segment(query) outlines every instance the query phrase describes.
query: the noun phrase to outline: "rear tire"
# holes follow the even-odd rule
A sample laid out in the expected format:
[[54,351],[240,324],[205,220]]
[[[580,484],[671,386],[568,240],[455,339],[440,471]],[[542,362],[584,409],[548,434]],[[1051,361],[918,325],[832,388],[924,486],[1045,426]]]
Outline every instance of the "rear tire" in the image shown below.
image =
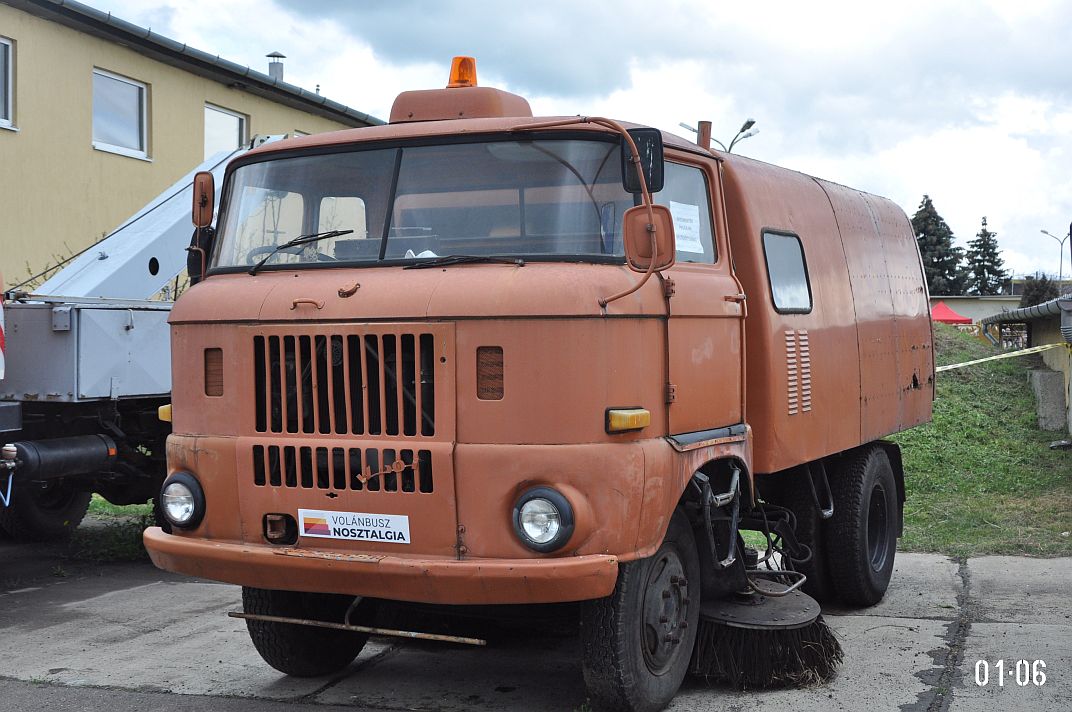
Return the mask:
[[847,605],[857,607],[871,606],[881,601],[888,587],[894,566],[900,511],[896,481],[886,452],[881,447],[873,446],[849,455],[836,469],[831,484],[835,508],[834,515],[824,529],[830,576],[839,597]]
[[[343,630],[265,621],[247,620],[247,628],[251,639],[260,656],[272,667],[288,675],[299,677],[315,677],[331,674],[344,668],[356,658],[366,643],[368,635]],[[346,612],[353,600],[353,596],[273,590],[242,587],[243,610],[248,613],[315,620],[342,624]],[[357,623],[363,612],[360,608],[350,622]]]
[[12,500],[9,506],[0,508],[0,527],[14,540],[24,542],[40,542],[64,540],[77,528],[87,513],[92,493],[76,490],[62,481],[54,480],[43,486],[33,483],[28,483],[21,486],[16,483],[12,493]]
[[594,709],[609,712],[652,712],[663,709],[675,695],[689,667],[698,627],[701,571],[694,536],[683,513],[675,511],[660,549],[650,558],[621,564],[614,592],[607,598],[585,602],[581,610],[581,634],[584,678]]

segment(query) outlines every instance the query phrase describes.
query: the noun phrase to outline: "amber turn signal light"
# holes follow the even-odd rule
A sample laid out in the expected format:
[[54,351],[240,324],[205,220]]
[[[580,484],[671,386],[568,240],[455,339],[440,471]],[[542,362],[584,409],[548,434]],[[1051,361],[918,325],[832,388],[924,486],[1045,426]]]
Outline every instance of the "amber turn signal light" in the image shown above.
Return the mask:
[[625,408],[623,409],[607,409],[606,414],[606,432],[611,433],[625,432],[642,429],[650,425],[651,417],[649,410],[641,408]]
[[477,86],[476,60],[472,57],[464,56],[457,56],[453,58],[450,73],[449,82],[446,88],[452,88],[473,87]]

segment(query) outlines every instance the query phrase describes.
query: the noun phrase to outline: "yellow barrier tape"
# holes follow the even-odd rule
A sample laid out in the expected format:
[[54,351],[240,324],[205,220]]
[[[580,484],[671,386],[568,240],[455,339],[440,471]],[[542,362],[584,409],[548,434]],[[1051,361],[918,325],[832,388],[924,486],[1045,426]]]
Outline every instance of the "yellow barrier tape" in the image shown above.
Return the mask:
[[1000,354],[995,356],[978,359],[956,364],[937,367],[935,372],[942,372],[991,361],[1016,357],[1040,352],[1059,347],[1066,346],[1062,343],[1054,343]]

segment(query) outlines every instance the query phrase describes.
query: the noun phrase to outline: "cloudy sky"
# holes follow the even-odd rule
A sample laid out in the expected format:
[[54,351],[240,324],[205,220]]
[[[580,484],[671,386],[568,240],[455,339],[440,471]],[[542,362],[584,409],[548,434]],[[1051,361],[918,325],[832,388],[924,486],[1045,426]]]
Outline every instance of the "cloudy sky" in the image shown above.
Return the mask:
[[[539,3],[500,1],[227,0],[208,6],[183,0],[85,0],[96,7],[206,51],[266,72],[266,53],[277,50],[287,55],[285,79],[383,119],[399,90],[444,86],[452,55],[476,55],[480,82],[524,94],[538,115],[600,114],[642,123],[687,136],[678,122],[713,121],[715,137],[728,142],[746,117],[755,118],[759,134],[738,144],[737,152],[890,197],[912,215],[926,192],[963,245],[978,232],[982,215],[997,234],[1007,266],[1016,272],[1058,272],[1058,243],[1039,230],[1065,236],[1072,213],[1072,6],[1060,0],[902,0],[880,3],[840,0],[736,3],[693,0],[644,1],[544,0]],[[1064,274],[1072,272],[1066,241]]]

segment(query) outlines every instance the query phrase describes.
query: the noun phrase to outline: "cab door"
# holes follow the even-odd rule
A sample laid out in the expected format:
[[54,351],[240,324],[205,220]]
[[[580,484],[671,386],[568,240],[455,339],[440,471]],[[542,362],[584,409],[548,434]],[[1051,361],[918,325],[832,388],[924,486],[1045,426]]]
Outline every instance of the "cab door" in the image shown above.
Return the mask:
[[675,228],[677,254],[675,266],[663,273],[664,285],[671,292],[667,325],[668,375],[667,393],[670,434],[690,433],[734,425],[743,422],[743,328],[744,306],[741,285],[733,274],[728,248],[718,165],[715,161],[689,157],[667,158],[664,189],[654,196],[656,202],[670,208]]

